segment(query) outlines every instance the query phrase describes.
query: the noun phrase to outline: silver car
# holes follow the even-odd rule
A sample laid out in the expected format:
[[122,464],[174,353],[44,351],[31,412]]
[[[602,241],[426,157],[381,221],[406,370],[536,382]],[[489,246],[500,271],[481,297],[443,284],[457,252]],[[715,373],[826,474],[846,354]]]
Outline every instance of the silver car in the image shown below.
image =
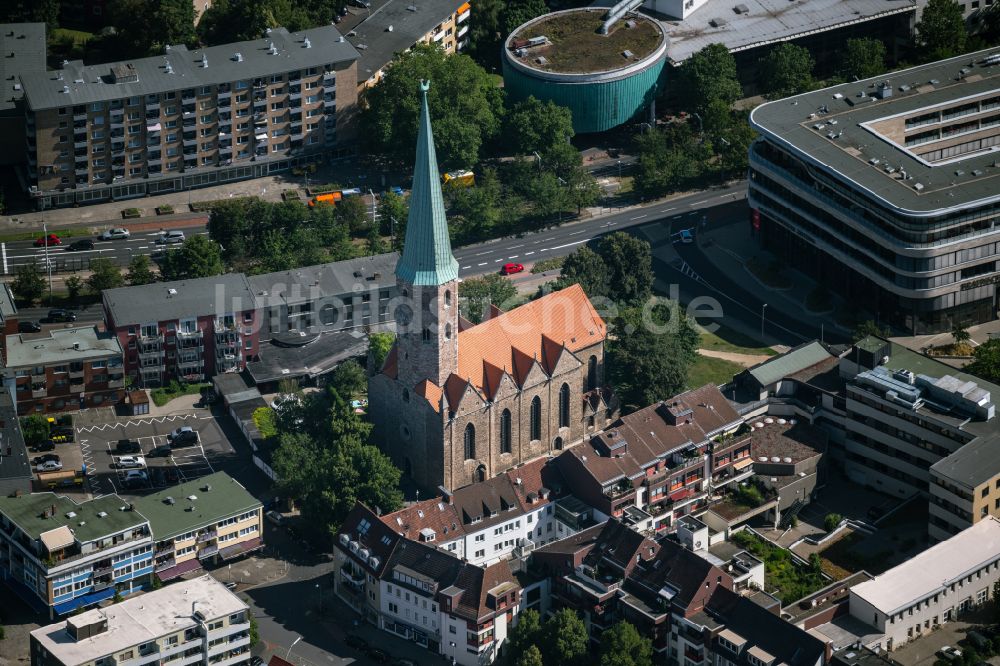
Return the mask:
[[185,240],[185,235],[183,231],[175,230],[165,232],[158,237],[155,242],[162,245],[177,244],[182,244]]

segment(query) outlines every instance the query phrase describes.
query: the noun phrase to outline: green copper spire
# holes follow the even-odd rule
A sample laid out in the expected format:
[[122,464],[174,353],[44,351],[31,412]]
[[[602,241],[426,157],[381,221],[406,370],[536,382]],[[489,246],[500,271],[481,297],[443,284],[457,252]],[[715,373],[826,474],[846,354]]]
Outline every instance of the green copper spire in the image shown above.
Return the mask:
[[421,81],[421,111],[418,134],[416,159],[405,240],[402,255],[396,267],[396,276],[401,280],[420,286],[440,285],[458,278],[458,263],[452,253],[444,206],[428,108],[427,93],[430,86],[429,81]]

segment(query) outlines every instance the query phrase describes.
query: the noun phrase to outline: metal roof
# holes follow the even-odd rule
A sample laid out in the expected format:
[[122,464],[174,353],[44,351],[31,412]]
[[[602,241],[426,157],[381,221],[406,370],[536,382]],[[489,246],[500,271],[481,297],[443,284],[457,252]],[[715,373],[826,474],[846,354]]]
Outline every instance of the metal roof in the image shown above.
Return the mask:
[[0,83],[2,89],[0,96],[0,112],[13,109],[16,101],[23,97],[22,85],[17,76],[39,78],[46,72],[46,36],[44,23],[5,23],[0,25]]
[[258,307],[281,305],[293,305],[334,296],[341,297],[350,296],[377,288],[395,285],[394,270],[399,257],[398,253],[384,254],[316,265],[247,277]]
[[799,346],[785,353],[763,362],[747,370],[762,386],[768,386],[780,380],[832,357],[822,344],[817,341],[813,341]]
[[[891,210],[901,213],[923,217],[1000,200],[1000,167],[995,151],[986,150],[962,159],[933,164],[926,162],[860,125],[899,114],[918,113],[920,109],[1000,89],[1000,67],[983,63],[991,50],[979,52],[891,73],[874,78],[835,86],[764,104],[751,111],[750,123],[769,140],[825,171],[850,183]],[[874,98],[879,86],[887,80],[892,90],[887,100]],[[828,138],[828,130],[835,130],[836,138]]]
[[218,316],[225,314],[253,310],[255,306],[254,296],[244,273],[229,273],[218,276],[171,282],[161,282],[138,286],[124,287],[103,291],[103,301],[113,323],[116,327],[213,315]]
[[10,368],[39,366],[63,362],[84,361],[99,359],[122,354],[122,349],[116,336],[109,333],[99,332],[95,326],[51,330],[46,333],[30,334],[13,334],[6,337],[7,350],[4,367]]
[[[167,46],[164,55],[131,60],[126,62],[85,66],[82,61],[64,62],[61,70],[49,72],[46,76],[26,76],[21,78],[28,103],[33,110],[62,107],[232,82],[308,68],[354,62],[359,54],[349,42],[342,40],[338,30],[331,24],[290,34],[285,28],[271,29],[263,38],[190,51],[183,45]],[[115,83],[112,71],[122,65],[131,66],[137,76],[136,81]]]

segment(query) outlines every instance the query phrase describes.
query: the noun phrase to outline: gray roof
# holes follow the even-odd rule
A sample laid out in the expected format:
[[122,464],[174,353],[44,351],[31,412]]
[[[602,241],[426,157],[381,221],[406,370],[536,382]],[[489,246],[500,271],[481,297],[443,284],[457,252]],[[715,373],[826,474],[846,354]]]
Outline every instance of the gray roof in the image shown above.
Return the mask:
[[212,382],[216,392],[222,397],[226,404],[230,405],[260,397],[260,393],[247,373],[241,372],[239,373],[222,373],[213,377]]
[[60,363],[81,362],[101,359],[122,354],[122,349],[116,336],[110,333],[99,332],[96,326],[50,330],[46,333],[7,335],[6,340],[7,349],[4,367],[11,368],[32,367]]
[[317,265],[248,277],[248,282],[254,294],[258,308],[279,304],[296,304],[329,297],[341,297],[377,288],[395,285],[394,270],[399,257],[398,252]]
[[332,370],[344,360],[366,354],[368,347],[368,337],[359,329],[326,333],[318,336],[313,342],[301,347],[283,347],[273,343],[262,345],[259,354],[260,360],[247,362],[247,369],[257,383],[261,383],[278,380],[288,377],[316,377]]
[[[741,3],[730,0],[709,0],[684,20],[666,22],[669,32],[668,58],[675,64],[679,64],[701,49],[713,43],[723,43],[731,52],[741,51],[792,39],[817,32],[827,31],[903,12],[916,12],[916,0],[807,0],[792,3],[787,0],[745,0]],[[733,8],[739,4],[745,5],[749,11],[738,13]]]
[[46,70],[46,36],[44,23],[20,23],[10,24],[0,24],[0,85],[2,89],[0,96],[0,112],[13,109],[16,101],[23,97],[22,83],[16,77],[45,78],[41,76]]
[[931,473],[971,489],[994,478],[1000,471],[1000,433],[992,433],[975,439],[931,466]]
[[768,386],[786,377],[833,357],[817,340],[799,346],[783,354],[778,355],[747,370],[762,386]]
[[392,60],[395,55],[411,48],[429,32],[461,6],[465,0],[389,0],[384,4],[374,9],[369,16],[348,33],[347,38],[359,50],[357,83],[362,84]]
[[[14,404],[9,391],[0,391],[0,446],[3,450],[3,454],[0,458],[0,494],[8,495],[17,490],[29,493],[32,477],[32,472],[29,462],[29,457],[21,430],[20,424]],[[10,447],[10,456],[5,450]]]
[[[1000,84],[1000,67],[985,65],[982,60],[992,52],[986,50],[861,81],[843,84],[764,104],[754,109],[750,116],[751,124],[771,141],[791,151],[808,162],[845,180],[891,210],[923,216],[1000,199],[1000,169],[994,166],[997,160],[995,151],[983,151],[961,159],[930,164],[864,128],[860,124],[996,90]],[[891,83],[891,98],[873,100],[877,85],[887,80]],[[839,138],[829,139],[826,133],[834,129]],[[906,180],[899,178],[902,170],[909,176]],[[895,170],[890,174],[885,169],[888,165]],[[829,113],[817,113],[824,106]],[[833,120],[838,122],[832,128],[828,123]],[[960,71],[968,68],[967,77]]]
[[[27,101],[33,110],[53,108],[164,92],[266,76],[307,68],[355,61],[359,54],[348,41],[338,41],[341,35],[331,24],[290,34],[285,28],[276,28],[260,39],[211,47],[190,51],[184,45],[168,46],[165,55],[132,60],[127,62],[85,66],[82,61],[65,62],[63,68],[46,76],[22,77]],[[136,82],[112,83],[111,69],[121,64],[131,65],[139,77]],[[278,49],[274,56],[268,51],[271,43]],[[207,67],[202,67],[202,56],[207,58]],[[167,73],[166,65],[169,61],[173,73]],[[242,54],[242,60],[237,62],[236,53]]]
[[123,287],[104,291],[103,299],[106,310],[110,313],[111,322],[116,327],[213,315],[219,316],[225,314],[253,310],[255,306],[254,297],[244,273],[229,273],[218,276],[170,282],[161,282],[138,286]]
[[5,282],[0,290],[0,322],[17,315],[17,309],[13,295],[10,289],[10,284]]

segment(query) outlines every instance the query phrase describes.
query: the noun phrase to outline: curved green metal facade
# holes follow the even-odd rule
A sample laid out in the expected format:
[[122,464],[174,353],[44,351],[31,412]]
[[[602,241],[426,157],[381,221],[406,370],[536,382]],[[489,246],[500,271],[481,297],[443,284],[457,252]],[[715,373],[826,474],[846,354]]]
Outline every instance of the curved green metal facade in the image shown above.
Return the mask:
[[609,81],[560,82],[533,76],[510,65],[505,57],[503,63],[503,73],[505,89],[512,100],[518,101],[531,96],[543,101],[550,100],[571,110],[575,132],[579,134],[605,131],[627,122],[651,104],[660,87],[666,60],[661,57],[640,71]]

